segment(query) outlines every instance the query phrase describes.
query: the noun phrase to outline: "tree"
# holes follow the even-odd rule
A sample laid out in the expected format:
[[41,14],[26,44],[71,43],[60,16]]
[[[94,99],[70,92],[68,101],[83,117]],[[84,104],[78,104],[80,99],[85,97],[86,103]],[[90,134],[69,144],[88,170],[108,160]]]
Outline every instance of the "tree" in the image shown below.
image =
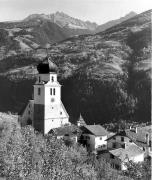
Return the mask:
[[151,167],[152,169],[151,162],[151,158],[150,159],[146,159],[144,162],[136,163],[132,162],[134,161],[128,161],[130,162],[126,163],[127,169],[124,173],[124,175],[129,176],[127,177],[132,178],[136,180],[150,180],[151,178]]

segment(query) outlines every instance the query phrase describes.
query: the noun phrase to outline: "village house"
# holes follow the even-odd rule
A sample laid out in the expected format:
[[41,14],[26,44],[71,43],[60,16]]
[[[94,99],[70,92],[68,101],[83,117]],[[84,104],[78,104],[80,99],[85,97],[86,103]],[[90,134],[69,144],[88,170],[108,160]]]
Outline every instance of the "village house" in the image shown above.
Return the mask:
[[65,141],[66,142],[78,143],[77,142],[77,135],[79,130],[77,126],[73,125],[66,125],[58,128],[52,129],[49,131],[49,134],[51,134],[55,135],[57,139],[61,139]]
[[79,139],[79,143],[85,146],[89,150],[87,151],[95,152],[99,150],[103,150],[107,149],[107,142],[106,140],[108,136],[108,133],[106,129],[100,125],[88,125],[84,126],[80,127],[80,128],[82,132],[82,133]]
[[111,150],[108,150],[104,152],[99,155],[101,157],[106,161],[109,163],[110,163],[111,167],[118,170],[125,170],[127,169],[126,164],[127,162],[132,161],[136,163],[141,162],[145,161],[144,160],[144,151],[135,144],[133,143],[131,144],[125,144],[123,147]]
[[114,149],[120,148],[126,145],[126,144],[130,144],[134,143],[144,151],[145,151],[145,155],[148,155],[151,151],[151,126],[148,126],[144,127],[140,127],[132,128],[122,131],[121,131],[117,133],[113,136],[109,137],[106,141],[107,141],[107,149],[111,150]]
[[38,72],[37,79],[34,85],[34,92],[33,99],[29,100],[27,104],[23,107],[19,114],[19,121],[22,126],[28,125],[32,125],[35,129],[43,133],[43,134],[54,133],[58,139],[63,139],[67,144],[73,142],[78,142],[86,147],[88,151],[96,153],[101,156],[104,160],[109,162],[113,168],[120,170],[125,170],[126,168],[125,163],[131,160],[135,162],[143,162],[146,157],[152,155],[151,146],[151,126],[131,128],[117,133],[113,135],[100,125],[87,125],[81,115],[77,122],[77,126],[72,126],[69,120],[69,116],[61,100],[61,86],[57,79],[57,69],[56,65],[52,62],[50,58],[45,58],[37,67]]
[[50,58],[46,58],[43,62],[40,63],[37,67],[38,72],[37,79],[34,85],[34,99],[28,101],[28,102],[24,108],[20,111],[19,115],[19,119],[18,119],[22,127],[23,126],[28,125],[32,125],[35,129],[43,133],[43,134],[47,134],[50,130],[54,128],[58,128],[70,123],[69,120],[69,116],[61,100],[61,86],[57,79],[57,69],[56,65],[52,62]]
[[126,166],[125,163],[131,160],[136,163],[137,162],[143,162],[146,157],[151,156],[151,140],[148,138],[151,137],[151,126],[146,126],[148,127],[140,127],[132,128],[122,131],[121,131],[110,137],[106,140],[107,142],[107,151],[99,153],[98,155],[110,163],[113,168],[122,170],[126,170]]

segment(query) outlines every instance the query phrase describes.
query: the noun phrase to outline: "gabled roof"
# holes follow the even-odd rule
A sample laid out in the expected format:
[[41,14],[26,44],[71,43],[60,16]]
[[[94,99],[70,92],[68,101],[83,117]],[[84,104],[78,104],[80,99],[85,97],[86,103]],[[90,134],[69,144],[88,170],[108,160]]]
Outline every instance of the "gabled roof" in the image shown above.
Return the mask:
[[69,115],[66,110],[61,100],[61,106],[63,109],[65,113],[67,118],[69,118]]
[[139,155],[144,153],[145,152],[141,150],[137,145],[133,144],[130,145],[125,148],[120,148],[109,151],[109,153],[110,153],[117,157],[123,161],[128,158],[128,159],[132,159],[131,158]]
[[150,129],[149,127],[147,131],[147,128],[143,128],[139,127],[141,128],[137,128],[137,133],[134,131],[129,129],[122,131],[119,132],[115,134],[115,135],[108,138],[107,141],[111,139],[116,136],[123,136],[127,137],[139,146],[144,147],[148,146],[147,145],[146,139],[146,135],[147,133],[151,134],[149,129]]
[[21,116],[23,113],[28,103],[24,104],[24,105],[21,109],[18,114],[19,115]]
[[33,101],[34,100],[28,100],[27,103],[24,104],[24,105],[19,112],[18,115],[22,116],[25,110],[29,103]]
[[62,136],[67,135],[72,136],[76,136],[78,131],[77,128],[77,126],[72,125],[70,126],[65,126],[53,129],[50,130],[49,133],[53,133],[57,136]]
[[88,125],[81,127],[83,128],[82,131],[84,128],[84,134],[86,129],[87,131],[85,132],[89,131],[87,132],[96,136],[103,136],[108,135],[108,131],[103,127],[100,125]]

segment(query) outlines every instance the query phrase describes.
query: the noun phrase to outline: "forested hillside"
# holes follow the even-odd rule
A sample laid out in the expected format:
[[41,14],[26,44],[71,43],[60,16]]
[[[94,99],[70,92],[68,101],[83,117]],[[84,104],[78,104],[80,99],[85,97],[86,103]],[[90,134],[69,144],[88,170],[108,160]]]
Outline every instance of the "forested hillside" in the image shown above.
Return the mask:
[[[63,86],[62,89],[62,99],[69,114],[72,122],[75,122],[79,116],[80,112],[88,124],[96,123],[115,122],[122,120],[142,122],[150,121],[151,115],[151,76],[150,55],[151,43],[150,39],[151,35],[151,10],[134,17],[111,28],[95,35],[84,35],[73,37],[59,43],[53,45],[48,49],[48,53],[57,65],[58,69],[59,80]],[[34,83],[36,71],[36,64],[43,59],[36,57],[37,54],[41,53],[40,49],[30,55],[24,56],[18,55],[4,59],[0,61],[0,69],[1,75],[0,80],[2,87],[0,90],[0,111],[9,111],[7,110],[18,112],[22,106],[32,95],[32,84]]]

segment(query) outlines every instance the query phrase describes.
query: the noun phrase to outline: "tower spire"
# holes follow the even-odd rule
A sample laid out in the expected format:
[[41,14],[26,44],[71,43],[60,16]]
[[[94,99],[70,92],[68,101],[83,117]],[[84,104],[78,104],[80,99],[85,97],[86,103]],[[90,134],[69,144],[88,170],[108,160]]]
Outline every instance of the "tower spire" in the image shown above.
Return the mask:
[[57,68],[58,69],[56,65],[53,61],[51,57],[47,57],[43,60],[44,61],[38,64],[37,69],[40,75],[41,74],[47,74],[51,72],[57,72]]
[[82,116],[81,113],[80,114],[79,118],[77,122],[77,126],[83,126],[87,125]]

